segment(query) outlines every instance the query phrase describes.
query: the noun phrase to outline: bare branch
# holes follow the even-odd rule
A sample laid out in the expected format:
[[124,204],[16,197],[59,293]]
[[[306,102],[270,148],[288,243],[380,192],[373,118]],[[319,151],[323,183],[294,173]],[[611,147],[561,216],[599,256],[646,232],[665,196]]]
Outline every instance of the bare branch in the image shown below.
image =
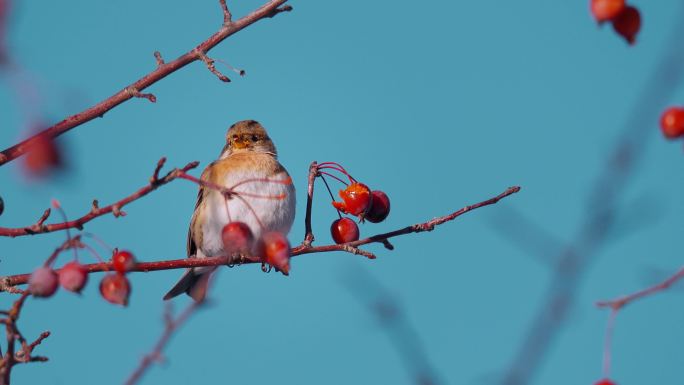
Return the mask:
[[107,112],[126,101],[138,95],[128,90],[135,90],[139,93],[158,81],[197,60],[202,60],[199,53],[205,54],[228,37],[262,19],[271,17],[286,10],[287,7],[278,8],[288,0],[270,0],[259,8],[241,19],[222,26],[219,30],[193,49],[172,61],[162,65],[159,64],[160,55],[155,55],[157,59],[157,68],[108,98],[81,112],[71,116],[31,137],[0,152],[0,166],[5,164],[25,154],[42,134],[50,138],[54,138],[97,117],[102,117]]
[[610,300],[598,301],[595,305],[601,308],[610,308],[616,311],[637,300],[657,293],[666,290],[681,279],[684,278],[684,266],[674,274],[660,283],[634,293]]
[[[294,256],[306,254],[341,251],[364,256],[371,259],[376,256],[372,253],[359,249],[359,246],[374,243],[386,244],[387,239],[412,233],[418,233],[432,230],[436,227],[475,209],[494,204],[500,200],[519,191],[520,187],[511,187],[497,196],[475,204],[467,206],[454,212],[441,217],[435,218],[429,221],[412,225],[393,231],[376,235],[349,243],[319,246],[307,246],[301,245],[291,249],[291,255]],[[147,272],[161,270],[182,269],[194,267],[231,265],[235,263],[235,259],[232,255],[209,258],[189,258],[151,262],[140,262],[129,272]],[[10,291],[14,286],[27,283],[31,274],[20,274],[10,276],[0,277],[0,291]],[[89,273],[108,271],[114,270],[111,262],[96,263],[84,265]],[[254,257],[246,257],[242,264],[262,263],[261,259]]]
[[219,0],[223,13],[224,17],[224,25],[229,25],[232,21],[232,15],[228,7],[227,8],[226,0]]
[[158,177],[159,170],[166,158],[162,158],[155,169],[153,176],[154,180],[134,193],[110,205],[103,207],[99,207],[97,200],[93,201],[91,210],[86,214],[75,220],[45,225],[44,223],[50,213],[50,209],[46,210],[37,223],[29,227],[15,228],[8,228],[0,227],[0,236],[6,236],[13,237],[38,234],[74,228],[82,229],[84,224],[100,216],[111,213],[118,217],[126,214],[121,209],[126,205],[146,195],[160,187],[178,178],[187,171],[198,166],[199,162],[192,162],[180,169],[174,169],[161,178]]
[[169,302],[169,309],[165,314],[164,319],[165,327],[163,332],[159,339],[153,348],[152,351],[144,356],[139,365],[125,382],[126,385],[133,385],[139,381],[150,366],[155,362],[160,361],[164,349],[172,336],[204,302],[202,301],[192,301],[176,319],[173,319],[170,310],[171,305]]

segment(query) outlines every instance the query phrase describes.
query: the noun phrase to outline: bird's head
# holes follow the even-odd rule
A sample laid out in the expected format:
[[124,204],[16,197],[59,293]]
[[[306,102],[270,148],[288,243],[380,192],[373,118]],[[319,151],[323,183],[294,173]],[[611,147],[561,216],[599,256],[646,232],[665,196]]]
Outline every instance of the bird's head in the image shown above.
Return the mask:
[[250,152],[265,153],[277,156],[277,151],[274,145],[263,126],[259,122],[252,120],[245,120],[233,124],[229,129],[226,135],[226,143],[221,155],[221,159],[234,154]]

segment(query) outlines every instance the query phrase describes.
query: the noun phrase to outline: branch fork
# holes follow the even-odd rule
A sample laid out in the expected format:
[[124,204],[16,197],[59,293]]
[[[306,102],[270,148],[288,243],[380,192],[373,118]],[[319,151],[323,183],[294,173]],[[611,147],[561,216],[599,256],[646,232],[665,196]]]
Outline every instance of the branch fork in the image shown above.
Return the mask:
[[199,59],[203,61],[206,65],[209,71],[218,77],[218,79],[224,82],[232,82],[229,78],[218,70],[215,66],[215,60],[207,56],[206,53],[200,50],[196,49],[195,53]]

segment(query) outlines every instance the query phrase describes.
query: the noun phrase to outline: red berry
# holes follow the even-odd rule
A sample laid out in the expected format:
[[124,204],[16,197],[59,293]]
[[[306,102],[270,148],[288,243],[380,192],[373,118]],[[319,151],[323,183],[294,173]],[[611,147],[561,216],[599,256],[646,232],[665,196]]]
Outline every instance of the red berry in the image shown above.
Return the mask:
[[343,201],[339,202],[334,201],[332,206],[343,212],[352,215],[363,216],[370,208],[371,203],[370,190],[365,184],[356,182],[351,184],[344,189],[339,191],[339,195]]
[[43,266],[36,269],[31,275],[28,282],[28,289],[30,293],[36,297],[51,297],[57,290],[59,281],[57,273],[49,267]]
[[335,242],[339,244],[355,241],[359,239],[359,229],[357,225],[352,219],[346,218],[341,218],[334,221],[331,226],[331,234]]
[[629,45],[633,45],[636,40],[636,36],[640,29],[641,22],[640,13],[635,7],[627,6],[617,17],[612,20],[614,30],[620,35],[625,38]]
[[614,382],[609,379],[605,378],[607,379],[603,379],[596,383],[595,385],[617,385]]
[[100,283],[100,293],[104,299],[111,303],[125,306],[127,305],[131,289],[130,284],[125,275],[118,273],[110,273],[105,275]]
[[71,261],[59,270],[59,284],[65,289],[74,292],[79,293],[86,284],[88,277],[88,271],[86,267],[76,261]]
[[290,245],[286,236],[279,232],[267,232],[261,236],[257,245],[257,254],[261,257],[262,261],[270,265],[283,272],[284,276],[289,274]]
[[371,194],[371,206],[370,210],[369,210],[364,218],[373,223],[378,223],[384,220],[388,215],[390,211],[390,202],[388,196],[383,192],[379,190],[374,190]]
[[230,222],[222,228],[222,238],[224,250],[228,255],[243,254],[250,253],[254,239],[253,234],[248,225],[242,222]]
[[135,267],[136,262],[133,254],[127,251],[117,251],[112,258],[112,264],[114,269],[118,272],[123,274],[129,271]]
[[47,174],[60,166],[62,164],[60,150],[52,138],[44,134],[40,134],[36,139],[29,143],[28,147],[28,151],[24,159],[24,167],[29,174],[36,176],[43,176]]
[[625,0],[591,0],[590,7],[592,13],[594,17],[599,23],[607,21],[612,19],[619,15],[625,7]]
[[660,123],[660,127],[665,137],[669,139],[678,138],[676,137],[684,136],[684,108],[676,107],[669,107],[661,116]]

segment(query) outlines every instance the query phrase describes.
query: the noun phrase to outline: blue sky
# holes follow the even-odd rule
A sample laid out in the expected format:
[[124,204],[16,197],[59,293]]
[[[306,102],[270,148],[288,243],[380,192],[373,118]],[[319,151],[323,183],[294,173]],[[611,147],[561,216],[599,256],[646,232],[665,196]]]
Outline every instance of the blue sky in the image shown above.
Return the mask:
[[[204,166],[218,156],[227,127],[241,119],[258,119],[269,131],[298,189],[298,212],[290,240],[296,244],[302,239],[307,167],[312,160],[340,162],[358,179],[389,194],[393,211],[384,223],[362,225],[362,237],[433,218],[498,194],[511,184],[523,186],[522,192],[495,206],[475,211],[432,232],[396,239],[394,252],[372,245],[379,258],[373,262],[343,253],[307,255],[293,259],[291,277],[262,273],[256,265],[222,270],[213,291],[214,304],[196,315],[175,337],[166,351],[166,363],[151,369],[142,383],[175,383],[413,384],[389,335],[347,286],[365,286],[353,276],[368,273],[393,295],[421,340],[425,358],[443,384],[494,383],[511,363],[550,284],[549,257],[532,255],[504,238],[493,224],[512,207],[564,243],[573,240],[581,227],[590,190],[635,110],[646,116],[644,156],[620,196],[620,224],[637,228],[613,239],[595,255],[576,292],[576,306],[530,384],[591,384],[600,377],[602,342],[607,313],[594,308],[593,302],[636,290],[667,276],[681,265],[683,143],[663,141],[656,126],[660,108],[684,102],[684,89],[680,85],[668,99],[638,106],[639,95],[663,54],[674,49],[667,37],[682,12],[678,1],[637,2],[645,20],[636,46],[630,48],[606,26],[599,29],[589,15],[587,1],[389,2],[352,0],[342,3],[293,1],[294,12],[254,24],[211,51],[211,56],[248,72],[227,85],[219,81],[200,63],[192,64],[148,89],[158,97],[156,105],[138,98],[64,135],[60,142],[68,149],[70,168],[60,176],[40,184],[23,179],[18,161],[0,169],[0,194],[7,205],[0,226],[14,227],[33,223],[55,197],[73,218],[87,211],[93,198],[111,203],[145,184],[159,158],[166,155],[170,167],[197,160]],[[92,2],[74,0],[44,3],[15,1],[8,36],[11,52],[25,72],[0,77],[0,145],[4,148],[26,135],[27,114],[53,123],[110,95],[154,68],[154,50],[170,59],[187,51],[218,29],[222,17],[218,2],[146,1]],[[28,337],[49,329],[53,335],[37,350],[52,361],[15,368],[15,383],[121,383],[161,333],[164,294],[180,275],[179,271],[131,275],[133,291],[129,308],[114,307],[99,298],[96,275],[81,297],[62,292],[48,301],[29,300],[20,325]],[[613,375],[620,384],[674,383],[680,378],[682,327],[681,288],[675,288],[625,309],[617,318]],[[197,186],[179,180],[126,208],[126,218],[103,217],[87,225],[87,230],[147,261],[184,258],[187,227],[194,205]],[[27,272],[38,266],[65,237],[59,234],[0,240],[0,275]],[[336,215],[322,193],[314,204],[314,227],[319,245],[330,241],[327,228]],[[32,82],[38,92],[27,111],[10,84]],[[262,3],[252,0],[230,5],[236,18]],[[0,306],[8,307],[12,297],[2,296]]]

